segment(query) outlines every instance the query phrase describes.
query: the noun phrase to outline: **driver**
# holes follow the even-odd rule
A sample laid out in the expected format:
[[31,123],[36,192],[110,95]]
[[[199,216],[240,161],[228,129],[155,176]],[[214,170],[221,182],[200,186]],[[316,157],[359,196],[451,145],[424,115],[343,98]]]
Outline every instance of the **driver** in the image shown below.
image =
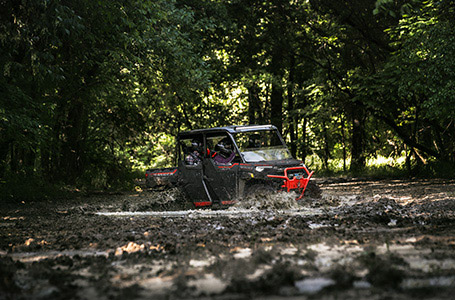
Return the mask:
[[213,159],[216,164],[227,164],[231,163],[235,156],[235,152],[233,150],[233,146],[231,140],[227,137],[225,138],[224,138],[216,144],[215,148],[216,154]]
[[259,134],[252,134],[249,138],[249,143],[247,148],[260,148],[262,146],[260,136]]

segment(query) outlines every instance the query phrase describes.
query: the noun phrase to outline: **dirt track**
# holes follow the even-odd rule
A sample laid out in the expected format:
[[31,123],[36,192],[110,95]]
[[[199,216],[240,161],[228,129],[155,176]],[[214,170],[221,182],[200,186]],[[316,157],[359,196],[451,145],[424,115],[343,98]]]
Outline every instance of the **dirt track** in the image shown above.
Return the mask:
[[49,203],[26,203],[2,206],[0,213],[0,299],[253,299],[359,298],[364,299],[452,298],[455,288],[455,181],[319,181],[324,194],[322,200],[306,199],[298,204],[281,195],[262,199],[251,199],[227,210],[181,210],[187,206],[176,203],[176,192],[164,194],[145,192],[131,194],[94,196]]

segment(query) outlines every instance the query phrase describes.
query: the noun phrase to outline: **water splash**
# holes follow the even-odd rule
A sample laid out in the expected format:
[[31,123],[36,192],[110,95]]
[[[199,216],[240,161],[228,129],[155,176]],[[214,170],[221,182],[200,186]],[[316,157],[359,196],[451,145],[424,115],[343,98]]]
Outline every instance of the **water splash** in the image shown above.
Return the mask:
[[293,192],[288,193],[284,192],[280,192],[276,193],[259,193],[241,198],[233,207],[247,209],[270,210],[281,210],[298,209],[299,205],[296,199],[297,195]]

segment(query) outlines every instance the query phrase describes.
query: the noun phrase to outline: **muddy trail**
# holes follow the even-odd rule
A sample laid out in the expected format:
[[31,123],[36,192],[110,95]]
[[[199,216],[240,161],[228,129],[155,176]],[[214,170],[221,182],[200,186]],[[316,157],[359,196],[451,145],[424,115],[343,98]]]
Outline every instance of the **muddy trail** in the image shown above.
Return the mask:
[[92,195],[69,200],[55,200],[46,202],[7,204],[0,207],[0,299],[344,299],[348,298],[369,299],[452,299],[455,289],[455,180],[381,181],[318,179],[322,192],[321,199],[305,198],[297,204],[288,194],[246,199],[227,209],[192,209],[190,205],[180,202],[181,196],[177,190],[162,192],[145,191],[111,195]]

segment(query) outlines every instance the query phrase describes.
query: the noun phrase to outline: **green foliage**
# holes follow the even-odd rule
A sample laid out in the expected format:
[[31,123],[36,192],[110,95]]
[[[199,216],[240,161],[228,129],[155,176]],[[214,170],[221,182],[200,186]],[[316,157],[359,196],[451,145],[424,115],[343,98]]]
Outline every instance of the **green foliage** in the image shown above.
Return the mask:
[[453,9],[446,11],[446,7],[438,2],[428,1],[415,6],[410,12],[402,17],[397,25],[387,30],[391,44],[395,50],[379,72],[365,82],[362,94],[370,99],[368,105],[374,112],[376,116],[383,120],[393,128],[398,136],[403,139],[405,143],[421,152],[424,157],[435,157],[439,160],[448,161],[455,161],[455,154],[453,147],[455,140],[454,132],[455,100],[454,87],[455,47],[453,20],[447,18],[447,14],[453,14]]
[[[36,1],[1,1],[0,19],[0,178],[8,196],[18,193],[21,180],[59,186],[69,185],[79,188],[111,188],[121,185],[135,170],[174,165],[174,136],[181,130],[245,123],[273,123],[281,128],[295,155],[322,169],[337,172],[368,171],[368,160],[379,156],[396,158],[405,153],[414,168],[430,168],[433,177],[439,169],[428,166],[455,162],[455,34],[454,30],[455,10],[452,1],[328,1],[257,1],[167,0],[129,1],[50,0]],[[399,173],[413,168],[383,167],[384,172]],[[332,161],[344,161],[335,166]]]
[[[41,174],[49,181],[75,184],[79,186],[109,187],[116,184],[131,167],[130,157],[144,146],[155,150],[156,134],[148,135],[148,131],[174,135],[185,121],[188,127],[193,127],[195,115],[184,110],[194,108],[203,90],[208,88],[210,73],[204,58],[204,45],[201,32],[214,29],[208,19],[195,19],[193,10],[172,1],[111,1],[107,2],[77,1],[69,3],[58,1],[27,1],[27,3],[11,2],[2,10],[0,42],[3,50],[0,57],[1,77],[0,117],[2,134],[0,140],[2,177],[9,173],[25,175]],[[170,153],[169,142],[165,142],[166,153]],[[191,119],[183,120],[183,115],[190,115]]]

